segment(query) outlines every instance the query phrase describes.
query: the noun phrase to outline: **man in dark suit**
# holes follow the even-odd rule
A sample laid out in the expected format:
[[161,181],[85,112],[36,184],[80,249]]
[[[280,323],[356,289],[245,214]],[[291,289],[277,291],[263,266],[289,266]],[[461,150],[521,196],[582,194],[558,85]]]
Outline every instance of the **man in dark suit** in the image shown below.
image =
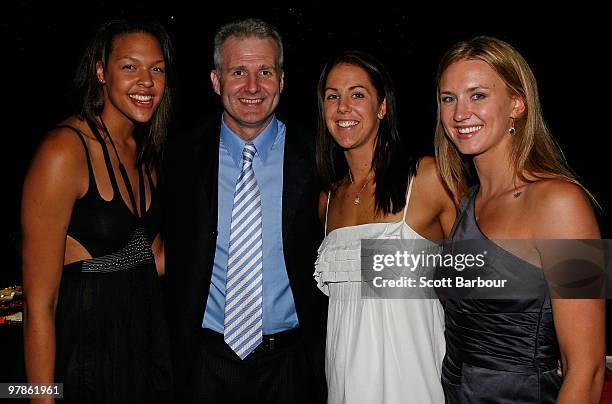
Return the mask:
[[327,301],[315,286],[312,274],[322,230],[317,214],[319,187],[316,180],[313,135],[285,125],[274,114],[283,86],[283,52],[281,39],[276,30],[263,21],[248,19],[225,25],[218,30],[215,39],[215,69],[210,73],[214,91],[220,96],[224,110],[223,115],[200,127],[182,134],[169,143],[164,160],[164,194],[166,279],[170,297],[169,324],[172,337],[177,400],[216,403],[244,402],[283,403],[325,401],[324,355]]

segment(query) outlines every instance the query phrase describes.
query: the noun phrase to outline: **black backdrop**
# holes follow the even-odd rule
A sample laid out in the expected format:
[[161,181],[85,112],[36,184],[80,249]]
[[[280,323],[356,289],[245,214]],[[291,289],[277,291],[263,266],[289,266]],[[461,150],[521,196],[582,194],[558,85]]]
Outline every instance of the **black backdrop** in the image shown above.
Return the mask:
[[595,111],[609,102],[609,82],[605,68],[608,35],[603,34],[603,11],[586,7],[533,11],[530,5],[507,3],[505,9],[493,3],[453,2],[452,7],[441,4],[430,4],[428,9],[391,6],[382,1],[359,8],[350,3],[291,6],[276,6],[264,3],[215,2],[214,9],[209,2],[190,2],[191,6],[168,0],[163,5],[142,1],[123,2],[93,1],[67,5],[50,2],[43,5],[28,1],[10,1],[2,6],[3,43],[2,52],[2,145],[8,183],[8,206],[5,210],[9,259],[5,262],[0,279],[4,283],[19,280],[19,199],[22,179],[34,149],[42,134],[75,110],[70,84],[79,57],[96,26],[109,17],[154,16],[166,26],[175,43],[178,74],[178,93],[175,122],[177,127],[200,119],[218,109],[218,101],[211,89],[209,75],[212,64],[212,39],[217,26],[234,19],[253,16],[267,20],[279,28],[285,43],[285,89],[279,110],[292,121],[307,127],[315,127],[316,109],[315,86],[324,61],[337,50],[359,49],[372,53],[384,62],[393,77],[397,92],[401,134],[416,154],[431,154],[435,113],[435,73],[438,60],[449,46],[458,41],[482,34],[496,36],[513,44],[529,62],[538,80],[545,117],[571,165],[604,207],[600,222],[604,238],[612,238],[610,181],[612,177],[608,162],[609,148],[603,145],[609,135],[609,116]]

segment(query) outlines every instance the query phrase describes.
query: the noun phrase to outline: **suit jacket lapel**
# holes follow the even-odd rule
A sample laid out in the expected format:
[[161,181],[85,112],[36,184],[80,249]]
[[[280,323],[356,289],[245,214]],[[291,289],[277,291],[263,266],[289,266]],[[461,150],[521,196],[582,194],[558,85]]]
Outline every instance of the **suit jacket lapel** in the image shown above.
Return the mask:
[[209,137],[199,144],[200,149],[197,154],[197,163],[198,171],[197,176],[199,180],[197,192],[201,194],[206,207],[210,208],[211,212],[217,210],[218,198],[218,191],[219,141],[220,136],[218,128],[215,133],[214,128],[205,132],[202,136]]
[[308,180],[307,176],[304,172],[306,161],[303,150],[296,146],[296,142],[292,142],[289,134],[290,130],[287,128],[285,138],[284,160],[283,171],[283,186],[282,219],[283,244],[286,244],[288,236],[291,230],[291,226],[302,196],[304,188]]
[[196,229],[196,242],[197,256],[206,282],[210,282],[210,277],[212,273],[212,260],[209,265],[205,263],[210,256],[210,248],[213,248],[212,259],[214,259],[214,246],[210,245],[212,239],[216,240],[217,225],[218,217],[217,211],[218,205],[218,179],[220,126],[218,121],[206,126],[202,132],[200,141],[195,152],[196,162],[194,166],[198,172],[194,173],[196,179],[194,185],[196,189],[194,196],[194,218]]

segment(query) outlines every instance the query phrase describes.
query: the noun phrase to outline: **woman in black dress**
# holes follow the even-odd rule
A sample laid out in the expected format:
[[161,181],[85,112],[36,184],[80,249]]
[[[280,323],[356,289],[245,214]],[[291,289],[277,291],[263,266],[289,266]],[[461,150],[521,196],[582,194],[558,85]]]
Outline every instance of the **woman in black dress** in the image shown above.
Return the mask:
[[169,397],[172,383],[169,365],[169,349],[158,278],[163,269],[163,246],[159,234],[161,211],[158,198],[156,165],[164,139],[170,110],[171,92],[168,84],[172,60],[172,46],[168,35],[162,26],[155,22],[115,20],[103,24],[96,33],[82,59],[75,82],[84,94],[81,114],[67,119],[45,136],[33,160],[24,184],[22,208],[23,245],[23,275],[26,307],[24,326],[24,341],[27,377],[30,383],[64,383],[65,401],[83,403],[151,402]]
[[[490,268],[498,273],[536,275],[546,291],[546,281],[541,269],[548,258],[536,240],[551,239],[596,239],[600,237],[589,194],[567,166],[542,117],[535,78],[524,58],[507,43],[490,37],[479,37],[454,45],[443,58],[438,71],[438,119],[435,139],[437,159],[444,181],[457,199],[463,198],[450,238],[450,244],[467,239],[488,243]],[[597,403],[602,392],[604,368],[605,305],[602,299],[551,299],[544,292],[540,298],[517,300],[448,300],[445,307],[447,351],[442,370],[442,381],[448,403]],[[510,253],[492,241],[492,240],[527,240],[521,257]],[[557,374],[557,362],[562,364],[562,378]]]

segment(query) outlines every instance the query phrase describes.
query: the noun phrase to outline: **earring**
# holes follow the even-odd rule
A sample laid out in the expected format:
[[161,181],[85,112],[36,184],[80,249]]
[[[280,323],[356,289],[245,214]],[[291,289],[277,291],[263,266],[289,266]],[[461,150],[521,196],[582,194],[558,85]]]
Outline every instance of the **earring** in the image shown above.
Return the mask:
[[511,136],[514,136],[516,132],[514,125],[514,118],[511,118],[511,126],[508,131]]
[[377,116],[379,119],[383,119],[384,115],[385,114],[379,113],[378,112]]

